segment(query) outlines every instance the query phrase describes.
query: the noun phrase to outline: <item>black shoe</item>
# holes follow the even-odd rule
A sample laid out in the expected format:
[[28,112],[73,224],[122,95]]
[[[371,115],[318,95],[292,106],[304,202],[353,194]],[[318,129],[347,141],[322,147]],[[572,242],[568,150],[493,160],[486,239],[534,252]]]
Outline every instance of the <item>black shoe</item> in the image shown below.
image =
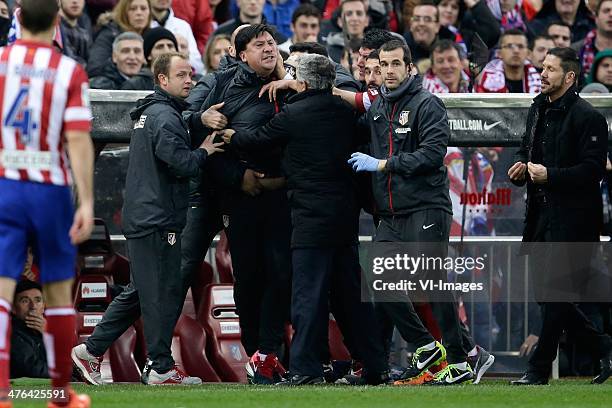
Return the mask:
[[350,373],[351,367],[351,361],[345,361],[335,360],[323,365],[325,382],[333,384],[339,379],[346,375]]
[[361,386],[370,385],[374,386],[388,384],[392,382],[389,371],[384,371],[384,372],[376,374],[369,375],[366,371],[360,376],[348,374],[336,381],[335,383],[341,385]]
[[600,368],[601,366],[600,372],[597,376],[592,379],[591,384],[601,384],[607,380],[612,374],[612,351],[608,356],[600,360]]
[[517,380],[511,381],[511,385],[548,385],[548,377],[543,376],[532,372],[526,372],[521,378]]
[[280,382],[275,385],[282,386],[297,386],[310,385],[314,385],[325,384],[325,379],[321,376],[296,375],[289,376],[289,379]]

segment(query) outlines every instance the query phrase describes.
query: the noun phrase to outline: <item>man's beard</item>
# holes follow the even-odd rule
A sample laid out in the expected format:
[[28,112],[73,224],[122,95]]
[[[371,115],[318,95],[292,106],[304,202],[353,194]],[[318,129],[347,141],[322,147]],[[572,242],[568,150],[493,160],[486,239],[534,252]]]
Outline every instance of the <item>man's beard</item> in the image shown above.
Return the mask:
[[557,91],[562,88],[562,83],[558,83],[554,84],[553,83],[549,83],[548,87],[545,91],[543,87],[541,92],[547,95],[548,95]]

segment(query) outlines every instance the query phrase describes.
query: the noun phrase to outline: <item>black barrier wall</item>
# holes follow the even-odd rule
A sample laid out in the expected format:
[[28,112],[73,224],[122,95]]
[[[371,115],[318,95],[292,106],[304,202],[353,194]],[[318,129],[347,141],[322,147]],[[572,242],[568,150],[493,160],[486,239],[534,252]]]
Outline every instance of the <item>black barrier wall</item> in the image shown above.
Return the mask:
[[[525,127],[525,121],[528,110],[534,96],[523,94],[440,94],[439,96],[447,106],[451,136],[450,146],[495,146],[499,147],[518,146]],[[150,92],[130,91],[113,91],[91,90],[90,95],[94,119],[92,136],[96,143],[128,143],[133,124],[128,113],[138,99],[145,96]],[[612,123],[612,96],[590,95],[584,97],[604,114],[610,126]]]

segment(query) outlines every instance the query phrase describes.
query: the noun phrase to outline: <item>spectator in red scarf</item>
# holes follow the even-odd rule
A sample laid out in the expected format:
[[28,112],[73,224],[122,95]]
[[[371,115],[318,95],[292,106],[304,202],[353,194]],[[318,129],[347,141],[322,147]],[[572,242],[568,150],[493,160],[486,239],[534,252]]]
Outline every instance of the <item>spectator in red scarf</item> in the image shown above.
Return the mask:
[[503,33],[500,40],[500,49],[498,53],[499,58],[493,60],[487,64],[476,83],[474,89],[477,92],[492,93],[539,93],[541,89],[541,78],[539,73],[533,65],[527,60],[528,52],[528,41],[525,33],[516,29],[512,29]]
[[469,92],[469,77],[463,69],[462,58],[463,51],[459,45],[449,40],[440,40],[434,44],[431,57],[431,67],[425,74],[423,80],[423,87],[432,93],[464,93]]

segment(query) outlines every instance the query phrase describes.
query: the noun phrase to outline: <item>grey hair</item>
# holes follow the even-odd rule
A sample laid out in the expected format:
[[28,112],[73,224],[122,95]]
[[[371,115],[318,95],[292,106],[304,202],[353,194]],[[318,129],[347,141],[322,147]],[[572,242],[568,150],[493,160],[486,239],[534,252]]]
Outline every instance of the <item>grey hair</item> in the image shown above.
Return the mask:
[[327,57],[316,54],[305,54],[300,57],[297,69],[297,79],[306,83],[309,89],[315,89],[319,90],[332,89],[335,79],[335,68],[332,62]]
[[140,43],[144,43],[143,37],[139,34],[134,32],[131,32],[127,31],[129,32],[124,32],[120,34],[115,38],[113,42],[112,47],[113,52],[118,52],[119,47],[119,43],[126,40],[136,40],[142,42]]

